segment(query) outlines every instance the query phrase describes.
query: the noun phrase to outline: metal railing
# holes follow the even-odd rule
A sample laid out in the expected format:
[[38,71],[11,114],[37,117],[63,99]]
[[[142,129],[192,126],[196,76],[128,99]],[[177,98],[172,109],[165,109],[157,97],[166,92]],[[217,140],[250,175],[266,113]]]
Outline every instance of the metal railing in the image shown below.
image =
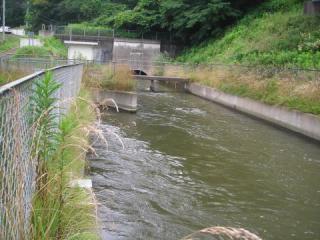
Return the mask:
[[162,32],[146,32],[139,30],[128,30],[130,29],[124,30],[106,29],[93,27],[73,26],[56,26],[54,30],[54,35],[58,37],[63,37],[69,39],[69,40],[82,38],[85,39],[101,40],[113,38],[117,38],[140,39],[145,39],[157,41],[172,41],[173,35],[172,33]]
[[[32,210],[32,199],[35,189],[35,185],[37,160],[33,158],[31,153],[33,133],[33,127],[30,120],[32,119],[33,113],[30,109],[30,99],[34,92],[35,86],[35,81],[43,79],[45,71],[40,71],[28,76],[0,87],[0,240],[15,240],[28,239],[30,235],[30,225]],[[50,69],[52,71],[54,80],[60,83],[61,85],[54,97],[58,99],[58,106],[57,117],[61,118],[68,110],[71,104],[71,100],[76,97],[79,91],[82,77],[83,68],[82,64],[61,66]]]

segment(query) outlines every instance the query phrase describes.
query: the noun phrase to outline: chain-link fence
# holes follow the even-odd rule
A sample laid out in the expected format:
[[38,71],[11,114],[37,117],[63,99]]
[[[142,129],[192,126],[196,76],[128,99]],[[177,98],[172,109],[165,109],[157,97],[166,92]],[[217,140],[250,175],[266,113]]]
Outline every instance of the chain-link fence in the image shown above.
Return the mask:
[[[32,198],[35,188],[36,171],[37,161],[31,155],[33,132],[33,128],[30,121],[33,117],[33,113],[30,109],[30,97],[32,96],[35,86],[35,81],[43,79],[45,73],[43,71],[33,74],[8,84],[0,88],[0,240],[19,240],[28,239],[30,231],[30,225],[32,209]],[[83,65],[79,64],[77,65],[69,65],[57,67],[50,69],[52,71],[54,80],[61,84],[60,89],[55,93],[55,97],[59,100],[57,104],[59,108],[58,117],[61,117],[69,108],[73,98],[76,97],[79,91],[82,77]]]

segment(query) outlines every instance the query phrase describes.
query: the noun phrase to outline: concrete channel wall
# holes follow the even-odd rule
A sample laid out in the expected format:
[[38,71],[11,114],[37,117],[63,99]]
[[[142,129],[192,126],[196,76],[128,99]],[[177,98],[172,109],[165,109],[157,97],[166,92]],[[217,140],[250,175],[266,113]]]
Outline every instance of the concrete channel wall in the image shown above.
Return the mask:
[[314,115],[310,114],[303,113],[298,111],[292,110],[282,107],[269,105],[256,101],[246,98],[235,96],[228,94],[224,93],[213,88],[208,87],[193,83],[191,83],[186,86],[187,90],[192,94],[200,97],[220,104],[228,107],[248,114],[259,118],[283,127],[304,135],[314,139],[320,141],[320,118]]
[[119,63],[129,64],[132,71],[133,70],[141,70],[147,74],[151,74],[152,68],[151,62],[155,61],[160,55],[160,42],[151,40],[133,39],[126,39],[117,38],[114,39],[113,56],[113,61]]
[[120,109],[129,112],[133,112],[133,113],[137,111],[137,93],[133,92],[118,91],[114,91],[98,89],[92,89],[92,95],[94,99],[95,102],[100,105],[109,107],[114,108],[118,107]]

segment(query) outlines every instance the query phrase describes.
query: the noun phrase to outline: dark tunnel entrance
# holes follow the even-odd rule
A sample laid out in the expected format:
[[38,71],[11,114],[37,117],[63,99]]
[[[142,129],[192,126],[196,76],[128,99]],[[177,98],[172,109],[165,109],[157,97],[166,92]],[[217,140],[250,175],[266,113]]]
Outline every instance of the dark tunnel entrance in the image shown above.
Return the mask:
[[132,70],[133,75],[140,75],[145,76],[148,74],[146,73],[142,70]]

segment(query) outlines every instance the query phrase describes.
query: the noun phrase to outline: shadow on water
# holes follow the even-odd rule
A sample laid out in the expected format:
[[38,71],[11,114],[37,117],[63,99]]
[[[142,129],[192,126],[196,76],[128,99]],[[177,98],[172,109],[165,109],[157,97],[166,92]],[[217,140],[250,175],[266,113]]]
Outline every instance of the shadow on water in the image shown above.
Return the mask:
[[[98,156],[89,156],[94,189],[100,203],[99,212],[103,229],[103,239],[179,239],[197,230],[211,226],[222,226],[243,227],[259,235],[264,239],[320,239],[320,151],[319,144],[278,129],[264,123],[187,94],[163,92],[157,93],[139,92],[139,110],[137,114],[115,113],[106,113],[101,128],[108,141],[108,146],[99,141],[94,144]],[[115,134],[119,135],[125,147],[124,150]]]

